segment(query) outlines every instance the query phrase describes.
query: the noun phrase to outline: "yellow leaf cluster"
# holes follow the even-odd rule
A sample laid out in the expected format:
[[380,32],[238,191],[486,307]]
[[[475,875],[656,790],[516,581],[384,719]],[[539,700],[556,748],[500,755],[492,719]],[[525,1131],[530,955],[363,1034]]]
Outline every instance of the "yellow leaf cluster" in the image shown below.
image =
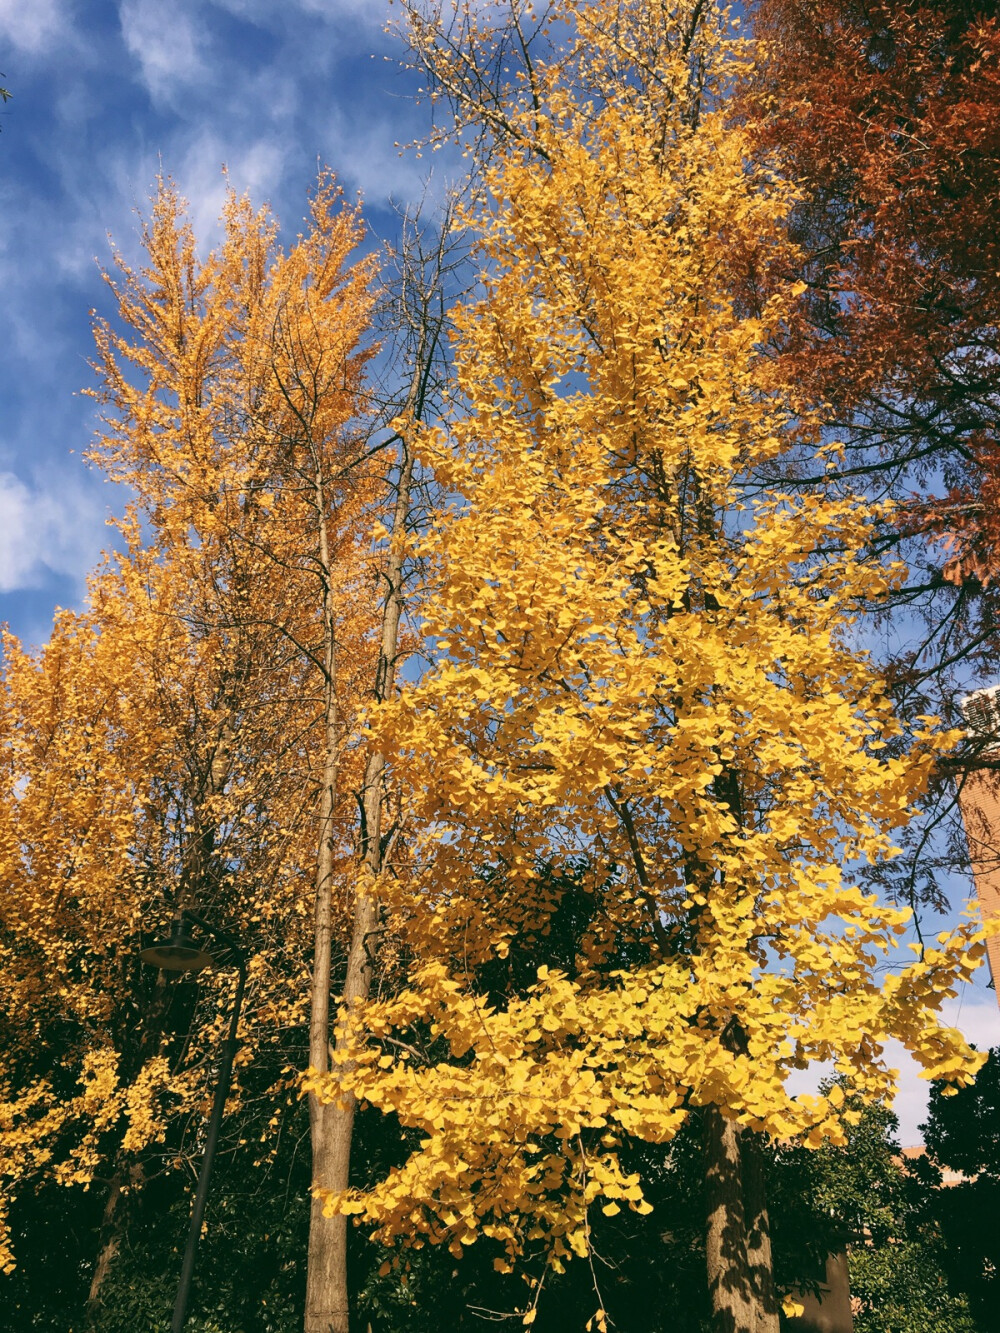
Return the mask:
[[[278,245],[275,219],[232,194],[226,199],[221,245],[201,261],[177,191],[162,180],[143,239],[147,262],[138,270],[119,260],[109,282],[117,318],[96,323],[98,389],[104,424],[93,456],[136,497],[118,528],[119,547],[91,576],[86,610],[59,613],[49,641],[36,653],[7,638],[0,703],[4,741],[0,771],[0,1023],[11,1038],[0,1053],[0,1196],[44,1179],[85,1187],[97,1172],[141,1179],[141,1163],[164,1142],[179,1157],[200,1151],[197,1135],[236,978],[230,970],[200,975],[196,1008],[174,1033],[184,988],[138,963],[138,950],[185,905],[236,931],[251,953],[238,1073],[255,1064],[254,1082],[271,1092],[248,1109],[262,1124],[242,1131],[269,1142],[268,1119],[288,1094],[288,1034],[306,1023],[320,767],[331,742],[341,754],[345,793],[360,780],[356,717],[373,671],[377,617],[369,529],[386,496],[366,457],[363,344],[374,298],[372,262],[351,263],[361,223],[325,175],[319,180],[307,229],[286,252]],[[354,810],[343,796],[328,829],[340,885],[353,861]],[[331,739],[324,717],[324,695],[334,694],[341,729]],[[321,535],[336,584],[324,588],[318,573]],[[337,660],[323,656],[332,637],[323,617],[336,622]]]
[[[369,1191],[328,1197],[328,1209],[365,1217],[383,1240],[463,1246],[489,1235],[512,1262],[525,1247],[544,1247],[555,1266],[588,1250],[588,1208],[647,1210],[640,1180],[623,1173],[617,1149],[626,1137],[668,1141],[695,1107],[710,1104],[775,1139],[843,1143],[842,1098],[792,1094],[789,1072],[832,1060],[849,1090],[871,1098],[892,1092],[885,1042],[901,1040],[933,1077],[966,1081],[981,1061],[938,1012],[975,965],[973,924],[915,963],[888,972],[910,913],[853,885],[848,866],[888,859],[948,735],[903,734],[880,675],[851,632],[858,614],[903,575],[862,556],[871,524],[886,512],[854,495],[794,485],[793,453],[819,448],[820,422],[766,354],[788,318],[795,290],[777,283],[754,311],[735,295],[746,262],[779,268],[792,257],[784,226],[794,196],[753,162],[743,133],[690,93],[691,57],[681,38],[696,8],[563,0],[551,9],[564,45],[533,66],[540,102],[512,95],[498,149],[481,169],[482,201],[469,214],[482,254],[481,294],[456,309],[454,411],[416,444],[448,495],[418,545],[433,589],[420,608],[434,663],[372,722],[383,744],[406,765],[413,868],[380,888],[412,969],[401,993],[356,1008],[338,1067],[309,1085],[331,1100],[349,1091],[423,1134],[409,1160]],[[570,885],[586,906],[572,958],[524,983],[514,963],[544,958]],[[723,26],[702,51],[708,83],[724,81],[730,50]],[[474,60],[480,38],[468,12],[461,60]]]

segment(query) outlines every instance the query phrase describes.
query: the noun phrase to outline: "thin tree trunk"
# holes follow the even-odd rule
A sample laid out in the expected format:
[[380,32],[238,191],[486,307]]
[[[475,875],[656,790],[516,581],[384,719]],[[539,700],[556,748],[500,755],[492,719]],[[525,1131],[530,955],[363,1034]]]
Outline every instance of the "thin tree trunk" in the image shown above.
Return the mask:
[[101,1289],[120,1246],[122,1230],[120,1214],[120,1205],[122,1197],[122,1169],[118,1166],[113,1175],[101,1222],[98,1256],[88,1294],[85,1314],[88,1333],[96,1329],[102,1308]]
[[774,1290],[767,1212],[764,1202],[762,1164],[754,1137],[713,1105],[703,1108],[702,1119],[707,1214],[706,1253],[713,1333],[778,1333],[777,1303]]
[[[332,871],[333,867],[332,822],[336,775],[336,754],[327,749],[321,822],[323,831],[317,862],[314,960],[310,1030],[310,1065],[321,1072],[329,1071],[329,1020],[331,973]],[[322,1199],[312,1197],[307,1262],[305,1333],[348,1333],[348,1304],[341,1257],[346,1245],[345,1220],[341,1217],[324,1217]],[[314,1185],[327,1184],[332,1140],[330,1114],[332,1107],[320,1103],[313,1093],[309,1100]]]
[[[97,1328],[103,1307],[102,1288],[121,1245],[128,1218],[129,1196],[140,1190],[144,1182],[145,1168],[143,1162],[130,1158],[119,1145],[114,1158],[113,1172],[98,1234],[97,1256],[85,1308],[85,1330],[91,1333]],[[137,1072],[148,1057],[156,1048],[162,1055],[164,1047],[162,1026],[168,1003],[168,989],[165,975],[161,972],[157,975],[154,994],[138,1037],[138,1044],[129,1061]],[[128,1189],[124,1186],[127,1175]]]
[[[430,256],[430,280],[426,276],[427,257],[417,247],[409,256],[404,249],[403,304],[413,311],[412,377],[402,417],[410,422],[421,417],[430,391],[432,369],[444,320],[443,307],[437,310],[451,224],[450,213],[446,215],[435,250]],[[349,1333],[349,1289],[347,1259],[347,1218],[324,1218],[322,1203],[314,1197],[310,1215],[305,1333]],[[401,463],[392,522],[392,538],[384,576],[386,587],[373,697],[376,703],[389,699],[394,687],[403,601],[403,539],[410,511],[414,463],[408,440],[403,436]],[[313,1187],[340,1193],[349,1188],[351,1151],[356,1108],[354,1096],[343,1092],[339,1100],[323,1105],[310,1096],[313,1154]],[[374,949],[380,922],[380,903],[369,890],[355,895],[342,1004],[345,1014],[370,994]],[[359,853],[368,873],[365,883],[375,883],[383,868],[383,776],[386,764],[383,752],[372,749],[366,763],[361,800],[363,822]],[[326,893],[326,952],[320,965],[320,896],[317,892],[317,946],[310,1039],[310,1062],[317,1070],[328,1071],[331,1034],[340,1053],[348,1040],[345,1032],[330,1033],[329,899]]]
[[[323,1217],[321,1201],[314,1197],[311,1208],[305,1333],[349,1333],[349,1291],[347,1265],[347,1220],[344,1216]],[[340,1193],[348,1188],[356,1099],[346,1092],[338,1102],[321,1105],[311,1097],[314,1130],[313,1185]],[[373,943],[378,930],[379,904],[369,892],[360,892],[355,900],[342,1003],[346,1012],[370,994]],[[393,686],[402,605],[402,554],[397,543],[393,543],[385,574],[388,590],[384,607],[375,688],[376,702],[387,697]],[[385,766],[384,754],[376,750],[369,755],[366,765],[362,802],[364,817],[362,856],[370,875],[377,876],[382,868],[382,776]],[[409,508],[413,463],[407,449],[398,488],[393,529],[401,535]],[[329,1042],[329,987],[324,1011],[325,1041]],[[346,1037],[339,1032],[335,1038],[338,1050],[342,1050]],[[322,1059],[328,1059],[325,1045]]]
[[127,1168],[128,1190],[124,1186],[126,1167],[120,1157],[112,1178],[100,1228],[98,1255],[88,1294],[85,1310],[85,1327],[88,1333],[92,1333],[98,1326],[103,1307],[102,1288],[120,1248],[128,1218],[128,1202],[143,1185],[144,1169],[142,1162],[132,1161]]
[[[336,625],[333,605],[332,572],[322,479],[318,470],[315,483],[318,510],[320,571],[323,582],[324,681],[324,750],[315,887],[314,954],[310,1017],[310,1066],[322,1074],[329,1071],[329,1050],[332,948],[332,894],[334,863],[334,820],[337,792],[339,749],[339,721],[336,692]],[[349,1324],[348,1300],[342,1255],[346,1245],[345,1218],[324,1216],[322,1200],[312,1197],[307,1262],[305,1333],[347,1333]],[[327,1183],[329,1157],[334,1138],[329,1121],[331,1108],[324,1105],[312,1094],[309,1099],[314,1186]]]

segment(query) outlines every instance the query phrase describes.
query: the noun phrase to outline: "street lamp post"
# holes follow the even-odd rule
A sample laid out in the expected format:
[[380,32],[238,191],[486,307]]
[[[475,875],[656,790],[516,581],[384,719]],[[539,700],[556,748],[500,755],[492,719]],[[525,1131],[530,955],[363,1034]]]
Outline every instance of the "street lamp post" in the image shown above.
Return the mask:
[[[191,1284],[219,1133],[230,1085],[235,1054],[238,1048],[237,1029],[247,978],[246,958],[235,939],[225,931],[208,923],[190,911],[184,911],[176,923],[170,939],[143,950],[140,955],[143,962],[166,971],[196,972],[218,961],[238,967],[239,976],[227,1036],[220,1048],[218,1072],[214,1096],[172,1316],[171,1333],[183,1333]],[[223,946],[220,957],[215,957],[195,942],[186,932],[186,922],[193,923]]]

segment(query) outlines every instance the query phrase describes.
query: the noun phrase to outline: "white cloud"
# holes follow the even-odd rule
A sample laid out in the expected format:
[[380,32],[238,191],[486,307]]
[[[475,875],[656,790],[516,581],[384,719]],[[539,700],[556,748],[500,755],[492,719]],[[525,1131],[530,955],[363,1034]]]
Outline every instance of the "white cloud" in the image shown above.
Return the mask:
[[[337,108],[331,118],[326,136],[327,158],[345,190],[361,192],[367,205],[379,207],[390,197],[401,203],[414,203],[424,199],[434,201],[442,199],[446,190],[447,172],[451,167],[453,180],[461,176],[456,153],[428,153],[419,158],[415,151],[401,151],[395,143],[411,137],[408,124],[402,116],[394,123],[385,117],[371,116],[355,120]],[[432,174],[428,169],[431,165],[442,168]]]
[[4,44],[33,54],[53,45],[70,27],[69,19],[62,0],[0,0],[0,40]]
[[331,23],[347,19],[368,29],[382,30],[391,14],[386,0],[287,0],[283,6],[275,6],[274,0],[212,0],[216,5],[232,14],[263,26],[276,27],[276,16],[279,11],[285,16],[295,10],[324,19]]
[[77,577],[96,560],[104,527],[102,510],[95,498],[76,487],[56,487],[50,482],[46,490],[30,487],[9,471],[0,474],[0,592],[10,592],[37,587],[50,573]]
[[227,189],[231,187],[239,195],[247,193],[257,208],[267,201],[277,202],[277,195],[286,166],[287,153],[279,137],[261,138],[238,147],[213,133],[199,134],[186,148],[171,173],[182,196],[188,201],[190,219],[202,254],[206,253],[220,238],[219,222]]
[[374,28],[383,28],[391,14],[384,0],[297,0],[299,7],[306,12],[334,21],[348,17]]
[[157,102],[170,102],[179,88],[205,79],[209,75],[203,58],[208,37],[176,3],[166,4],[161,0],[123,0],[120,9],[120,20],[123,37],[128,51],[139,61],[143,80],[153,100]]

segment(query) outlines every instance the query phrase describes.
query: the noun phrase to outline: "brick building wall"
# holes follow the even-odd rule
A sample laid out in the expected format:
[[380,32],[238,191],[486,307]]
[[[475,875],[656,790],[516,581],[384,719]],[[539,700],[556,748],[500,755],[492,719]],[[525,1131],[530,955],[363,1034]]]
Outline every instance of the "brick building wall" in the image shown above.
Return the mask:
[[[968,774],[961,781],[959,789],[959,804],[965,831],[976,891],[983,920],[1000,916],[1000,770],[982,769]],[[987,944],[988,961],[994,985],[1000,997],[1000,936],[994,936]]]

